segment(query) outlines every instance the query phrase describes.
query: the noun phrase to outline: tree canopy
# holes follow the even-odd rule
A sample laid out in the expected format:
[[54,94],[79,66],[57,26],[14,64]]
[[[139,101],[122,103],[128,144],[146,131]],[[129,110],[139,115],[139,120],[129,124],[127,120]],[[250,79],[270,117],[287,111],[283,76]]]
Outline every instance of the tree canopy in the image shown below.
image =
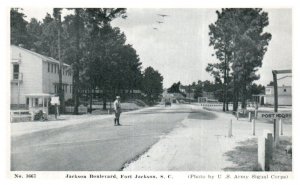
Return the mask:
[[160,96],[163,91],[163,86],[162,81],[163,83],[163,78],[159,72],[151,67],[147,67],[144,71],[143,76],[143,83],[142,90],[146,95],[147,101],[153,104],[154,102],[159,100],[160,98]]
[[235,100],[234,101],[235,104],[234,109],[236,110],[239,97],[241,94],[242,107],[245,108],[246,104],[247,94],[250,90],[251,83],[261,77],[256,73],[262,65],[262,61],[268,45],[271,39],[271,34],[263,31],[264,28],[269,25],[268,18],[268,14],[259,8],[227,8],[217,12],[217,21],[209,26],[210,45],[215,49],[215,55],[219,61],[219,63],[213,63],[208,65],[206,70],[214,76],[216,80],[223,84],[223,92],[224,100],[223,109],[225,112],[225,102],[227,106],[226,110],[228,110],[228,101],[226,100],[228,89],[232,87]]
[[41,22],[34,18],[28,22],[23,18],[27,17],[17,9],[11,9],[11,43],[17,45],[22,44],[22,47],[29,49],[71,65],[73,76],[73,100],[75,107],[75,114],[85,91],[89,91],[89,97],[93,98],[93,91],[98,90],[102,91],[101,98],[104,103],[102,108],[106,108],[106,103],[107,99],[112,100],[117,94],[126,97],[135,90],[140,90],[145,93],[147,99],[152,103],[158,100],[158,97],[162,91],[162,84],[163,78],[160,73],[151,67],[146,68],[144,72],[142,70],[142,63],[136,51],[132,45],[126,43],[126,35],[117,27],[112,27],[110,23],[113,19],[120,17],[127,18],[126,9],[122,8],[74,8],[70,9],[73,13],[67,15],[62,18],[61,16],[62,8],[54,8],[52,15],[47,13]]

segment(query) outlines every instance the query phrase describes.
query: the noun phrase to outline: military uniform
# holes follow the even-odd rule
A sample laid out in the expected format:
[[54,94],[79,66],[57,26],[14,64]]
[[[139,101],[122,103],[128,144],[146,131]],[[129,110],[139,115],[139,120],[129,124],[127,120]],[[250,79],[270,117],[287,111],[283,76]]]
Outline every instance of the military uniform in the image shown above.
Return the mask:
[[114,125],[120,125],[120,120],[119,122],[121,112],[121,108],[120,97],[117,96],[117,98],[114,102],[114,113],[115,111]]

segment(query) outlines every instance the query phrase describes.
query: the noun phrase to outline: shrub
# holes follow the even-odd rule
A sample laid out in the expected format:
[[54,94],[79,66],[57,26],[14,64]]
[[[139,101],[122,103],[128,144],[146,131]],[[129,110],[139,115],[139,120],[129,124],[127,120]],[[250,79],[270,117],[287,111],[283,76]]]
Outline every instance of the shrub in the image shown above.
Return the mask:
[[73,99],[67,99],[69,100],[65,101],[65,106],[74,106],[74,102]]

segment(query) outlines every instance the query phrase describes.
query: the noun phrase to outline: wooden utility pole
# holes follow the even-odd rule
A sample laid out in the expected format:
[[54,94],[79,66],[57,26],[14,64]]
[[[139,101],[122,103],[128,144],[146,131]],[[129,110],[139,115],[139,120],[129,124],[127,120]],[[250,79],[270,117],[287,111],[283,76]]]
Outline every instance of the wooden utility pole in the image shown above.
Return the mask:
[[58,47],[58,51],[59,69],[59,77],[58,92],[60,103],[60,112],[63,113],[64,111],[64,93],[62,81],[62,77],[63,63],[61,57],[61,13],[60,11],[62,10],[56,10],[57,12],[57,19],[58,35],[58,43],[57,41]]
[[278,93],[277,78],[277,71],[274,70],[272,71],[273,77],[274,93],[274,112],[277,112],[278,110]]
[[[278,91],[277,78],[277,74],[293,73],[292,72],[292,70],[272,70],[273,77],[274,91],[274,112],[277,113],[278,111]],[[276,127],[279,127],[279,124],[277,124],[277,119],[274,119],[273,127],[274,139],[274,145],[275,147],[278,143],[279,139],[279,128]]]
[[80,42],[79,23],[80,15],[80,10],[79,8],[75,8],[75,18],[74,22],[75,26],[75,45],[76,51],[75,56],[75,60],[73,69],[74,69],[73,83],[74,97],[74,114],[76,114],[76,116],[79,112],[78,113],[79,101],[79,53],[80,48],[79,46]]
[[277,112],[278,110],[278,91],[277,78],[277,74],[293,73],[292,72],[292,70],[272,70],[273,77],[274,89],[274,112]]

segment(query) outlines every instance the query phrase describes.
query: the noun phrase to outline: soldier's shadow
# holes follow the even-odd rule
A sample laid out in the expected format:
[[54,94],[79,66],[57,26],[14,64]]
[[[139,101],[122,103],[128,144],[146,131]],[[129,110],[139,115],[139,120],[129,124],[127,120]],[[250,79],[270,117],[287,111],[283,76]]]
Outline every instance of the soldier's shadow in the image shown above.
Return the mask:
[[124,127],[130,126],[134,126],[132,125],[125,124],[127,125],[120,124],[122,125],[115,125],[118,127],[123,127],[126,126]]

